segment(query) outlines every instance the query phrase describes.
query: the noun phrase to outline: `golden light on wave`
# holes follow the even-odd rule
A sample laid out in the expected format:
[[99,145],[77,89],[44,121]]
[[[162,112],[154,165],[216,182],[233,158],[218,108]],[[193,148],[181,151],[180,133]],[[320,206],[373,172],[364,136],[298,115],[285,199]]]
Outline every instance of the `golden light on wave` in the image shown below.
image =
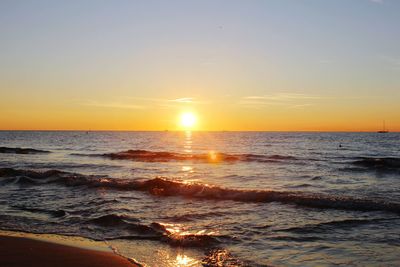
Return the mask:
[[178,254],[176,258],[176,262],[177,266],[195,266],[195,265],[197,266],[199,262],[196,260],[192,258],[185,255]]
[[185,112],[181,114],[180,119],[180,124],[183,128],[187,129],[191,129],[192,128],[196,125],[197,119],[196,115],[194,113],[190,112]]
[[218,154],[214,151],[210,151],[209,154],[209,160],[212,162],[217,162],[218,160]]
[[182,168],[181,168],[183,172],[187,172],[191,173],[195,172],[193,170],[193,167],[189,166],[182,166]]

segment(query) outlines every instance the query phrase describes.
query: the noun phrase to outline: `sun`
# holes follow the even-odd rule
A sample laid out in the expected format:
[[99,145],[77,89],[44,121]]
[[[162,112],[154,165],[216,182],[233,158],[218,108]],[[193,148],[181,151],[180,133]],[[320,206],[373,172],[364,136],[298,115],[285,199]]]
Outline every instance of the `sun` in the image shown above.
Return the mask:
[[197,121],[196,115],[194,113],[190,112],[185,112],[181,114],[180,119],[180,125],[184,128],[188,128],[186,129],[192,128],[194,127]]

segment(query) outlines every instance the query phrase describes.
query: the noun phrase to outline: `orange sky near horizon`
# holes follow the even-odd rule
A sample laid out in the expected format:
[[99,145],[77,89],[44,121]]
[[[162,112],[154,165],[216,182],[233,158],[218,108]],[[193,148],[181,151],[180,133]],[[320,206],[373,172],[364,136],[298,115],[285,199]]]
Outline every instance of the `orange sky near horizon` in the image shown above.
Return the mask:
[[0,130],[131,130],[135,131],[146,130],[152,131],[175,130],[186,130],[180,123],[180,115],[185,112],[193,112],[198,119],[192,130],[209,131],[356,131],[376,131],[382,129],[382,114],[384,114],[387,129],[391,131],[400,131],[400,125],[397,110],[388,105],[380,108],[371,100],[369,105],[365,105],[365,99],[356,107],[352,100],[349,104],[343,103],[339,106],[335,106],[335,100],[324,100],[319,104],[319,100],[314,100],[305,104],[301,101],[293,101],[274,104],[268,107],[246,106],[228,99],[224,101],[199,103],[187,102],[183,103],[166,100],[169,106],[163,106],[164,101],[159,104],[152,103],[146,106],[132,108],[128,106],[122,106],[81,105],[55,104],[51,106],[38,107],[34,104],[26,104],[24,109],[19,108],[12,108],[13,103],[0,113]]

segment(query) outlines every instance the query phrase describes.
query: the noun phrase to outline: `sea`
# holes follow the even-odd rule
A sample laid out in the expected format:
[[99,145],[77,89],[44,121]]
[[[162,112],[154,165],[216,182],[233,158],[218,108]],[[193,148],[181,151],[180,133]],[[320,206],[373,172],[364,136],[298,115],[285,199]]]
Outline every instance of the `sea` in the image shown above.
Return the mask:
[[79,236],[105,242],[117,253],[147,266],[395,266],[400,266],[400,133],[290,132],[183,132],[31,131],[0,131],[0,230]]

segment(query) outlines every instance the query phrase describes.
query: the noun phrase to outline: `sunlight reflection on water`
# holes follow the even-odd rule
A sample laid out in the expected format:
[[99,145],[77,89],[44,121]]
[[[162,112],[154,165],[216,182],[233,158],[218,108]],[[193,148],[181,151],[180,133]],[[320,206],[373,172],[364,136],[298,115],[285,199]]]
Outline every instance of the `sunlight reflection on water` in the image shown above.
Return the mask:
[[[252,194],[241,194],[249,197],[249,202],[226,200],[224,194],[230,196],[239,190],[259,190],[291,192],[301,195],[324,194],[329,201],[338,199],[341,195],[397,203],[400,196],[397,167],[393,169],[393,159],[399,159],[399,133],[378,136],[373,133],[306,133],[202,132],[93,132],[89,134],[74,132],[0,132],[0,144],[9,147],[25,147],[52,151],[44,154],[0,154],[1,167],[19,169],[25,172],[52,170],[75,173],[102,186],[83,185],[60,182],[47,183],[47,178],[33,184],[27,179],[11,178],[15,182],[2,185],[0,207],[3,225],[13,229],[33,229],[44,232],[56,232],[87,236],[93,238],[104,238],[124,256],[132,257],[151,266],[201,266],[202,262],[213,264],[223,261],[235,266],[241,261],[264,264],[298,266],[311,261],[316,265],[351,265],[345,263],[354,259],[361,265],[398,266],[399,220],[389,213],[334,209],[317,209],[295,205],[297,198],[287,198],[288,203],[268,202],[252,203]],[[120,183],[137,184],[134,180],[150,182],[148,193],[129,186],[113,187],[114,179],[125,179]],[[390,158],[389,169],[366,164],[376,158]],[[131,155],[125,159],[104,158],[103,153],[125,154],[129,149]],[[56,177],[66,175],[55,172]],[[338,247],[337,239],[343,240]]]
[[[118,248],[118,252],[129,257],[134,257],[135,260],[141,263],[145,263],[146,267],[160,266],[171,267],[202,267],[201,259],[205,256],[197,250],[186,248],[173,248],[167,245],[158,242],[143,240],[134,240],[130,241],[124,240],[114,240],[109,243]],[[154,253],[149,253],[150,250]]]
[[192,145],[193,141],[192,140],[192,132],[190,131],[186,131],[185,134],[184,148],[184,152],[189,154],[193,152],[192,149]]
[[176,258],[176,265],[179,266],[193,266],[200,263],[196,260],[187,256],[188,255],[184,255],[178,254]]

